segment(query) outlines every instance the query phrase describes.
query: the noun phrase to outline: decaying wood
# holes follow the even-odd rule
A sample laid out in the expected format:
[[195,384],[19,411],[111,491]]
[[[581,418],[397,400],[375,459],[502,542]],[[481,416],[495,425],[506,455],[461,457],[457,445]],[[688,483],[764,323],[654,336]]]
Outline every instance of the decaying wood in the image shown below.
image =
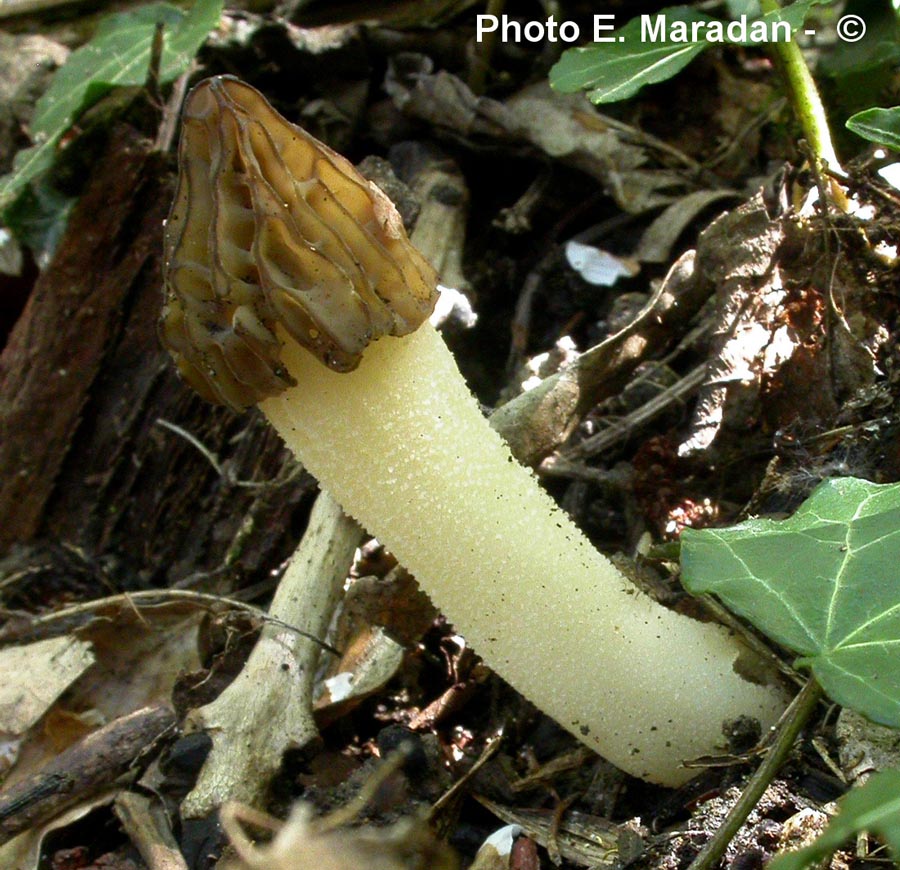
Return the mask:
[[469,196],[466,180],[454,161],[433,148],[410,144],[402,150],[410,161],[411,188],[421,204],[412,239],[415,246],[426,255],[436,271],[441,284],[463,292],[471,288],[463,273],[462,262],[465,243]]
[[698,311],[710,293],[710,285],[695,279],[693,251],[689,251],[675,263],[651,301],[631,324],[582,355],[564,371],[546,378],[533,389],[521,394],[496,410],[491,417],[491,425],[507,440],[513,453],[523,464],[534,465],[563,443],[590,408],[602,400],[618,393],[641,362],[665,352],[680,336],[684,327]]
[[[402,751],[385,760],[351,801],[326,816],[314,818],[311,806],[301,803],[295,806],[289,818],[283,823],[250,808],[231,802],[222,808],[221,821],[238,857],[223,863],[228,870],[355,870],[364,866],[368,870],[458,870],[459,862],[455,852],[439,839],[422,818],[407,817],[382,828],[367,824],[350,827],[385,782],[395,773],[405,757]],[[275,833],[272,842],[258,846],[247,834],[247,825]]]
[[[228,593],[237,577],[284,560],[297,541],[292,519],[302,498],[314,487],[309,476],[296,474],[296,465],[258,414],[236,415],[204,404],[179,382],[156,334],[161,301],[162,222],[172,194],[171,169],[142,136],[129,126],[116,129],[70,219],[54,260],[43,273],[0,359],[0,465],[8,471],[0,482],[0,554],[18,544],[16,562],[8,569],[27,577],[28,593],[19,594],[14,583],[4,586],[5,602],[40,601],[39,589],[69,584],[51,550],[61,544],[77,554],[85,572],[105,589],[182,584]],[[172,422],[223,461],[218,467],[206,460],[190,440],[157,422]],[[240,486],[237,482],[256,481],[256,487]]]
[[137,774],[140,770],[139,757],[175,724],[174,713],[169,708],[160,706],[142,709],[113,721],[62,753],[42,770],[0,793],[0,845],[20,832],[44,822],[76,803],[86,800],[114,783],[131,769]]
[[[121,325],[126,300],[157,245],[155,230],[162,218],[159,164],[140,139],[123,131],[113,141],[119,157],[101,166],[72,215],[68,229],[51,266],[38,281],[0,359],[0,466],[6,470],[0,482],[0,549],[35,536],[71,441],[103,361],[103,351]],[[34,413],[39,408],[53,409],[51,413]]]
[[709,447],[723,425],[726,401],[730,391],[731,405],[740,406],[744,412],[753,402],[752,395],[760,390],[760,357],[773,340],[771,324],[778,308],[784,304],[785,291],[780,272],[779,252],[784,243],[786,220],[769,218],[761,193],[754,198],[720,217],[704,231],[699,242],[705,272],[716,288],[718,306],[712,339],[707,381],[701,388],[692,426],[679,451],[685,456]]
[[561,457],[563,461],[573,462],[602,454],[616,443],[620,443],[674,404],[684,404],[708,377],[705,364],[701,364],[676,382],[611,426],[561,451]]
[[[208,731],[214,744],[195,786],[182,805],[182,812],[189,817],[205,815],[232,799],[255,805],[263,801],[270,778],[276,773],[286,750],[302,748],[319,734],[312,717],[312,690],[321,647],[281,625],[267,625],[239,676],[212,703],[193,711],[188,718],[188,728]],[[316,501],[306,532],[279,585],[268,613],[285,624],[302,628],[312,636],[325,636],[363,530],[323,491]]]
[[852,257],[831,236],[852,240],[860,225],[851,218],[839,229],[783,215],[770,216],[762,192],[718,218],[700,234],[696,255],[706,281],[716,289],[707,377],[700,390],[692,421],[678,448],[679,456],[726,455],[731,441],[745,441],[748,424],[761,423],[761,433],[799,426],[809,432],[818,426],[831,427],[847,400],[856,400],[876,382],[875,360],[887,339],[879,313],[879,294],[873,296],[869,278],[862,279]]
[[640,837],[625,825],[616,825],[603,818],[579,812],[567,812],[554,832],[554,820],[552,811],[544,810],[514,809],[497,803],[478,794],[475,798],[497,817],[510,824],[518,824],[533,840],[546,847],[555,837],[561,857],[598,870],[622,866],[634,860],[642,851],[643,845]]
[[126,832],[146,863],[149,870],[189,870],[188,865],[184,858],[172,832],[170,820],[159,799],[128,791],[123,791],[117,795],[114,804],[115,810]]

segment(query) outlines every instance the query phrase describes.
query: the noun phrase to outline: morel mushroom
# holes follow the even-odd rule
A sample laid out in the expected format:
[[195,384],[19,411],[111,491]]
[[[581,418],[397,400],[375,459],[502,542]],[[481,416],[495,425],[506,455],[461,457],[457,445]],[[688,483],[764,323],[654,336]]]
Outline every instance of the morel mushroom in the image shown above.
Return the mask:
[[240,409],[256,402],[301,461],[355,518],[391,550],[488,664],[546,713],[623,770],[656,783],[676,785],[693,775],[680,762],[721,749],[723,722],[746,714],[769,726],[785,706],[779,688],[750,681],[734,668],[745,651],[726,629],[671,612],[640,592],[592,546],[488,425],[443,341],[426,320],[436,295],[434,273],[409,242],[391,202],[341,157],[278,115],[257,91],[232,77],[205,80],[187,97],[180,148],[180,178],[165,234],[167,299],[161,332],[183,376],[203,397]]

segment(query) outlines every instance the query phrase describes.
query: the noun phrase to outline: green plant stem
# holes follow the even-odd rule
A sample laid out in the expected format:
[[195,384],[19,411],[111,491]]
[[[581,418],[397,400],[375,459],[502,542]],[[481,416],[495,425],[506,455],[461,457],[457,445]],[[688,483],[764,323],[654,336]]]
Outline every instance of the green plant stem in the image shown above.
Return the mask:
[[740,797],[731,810],[724,821],[691,864],[687,870],[711,870],[723,856],[729,844],[754,808],[786,759],[798,735],[810,718],[823,694],[822,688],[811,675],[808,681],[786,710],[777,728],[775,737],[762,763],[750,779]]
[[[809,145],[816,157],[827,164],[828,168],[839,173],[843,173],[832,142],[829,125],[819,92],[796,40],[792,39],[787,42],[776,42],[775,49],[782,66],[791,102]],[[760,5],[764,14],[776,12],[781,8],[778,0],[760,0]]]

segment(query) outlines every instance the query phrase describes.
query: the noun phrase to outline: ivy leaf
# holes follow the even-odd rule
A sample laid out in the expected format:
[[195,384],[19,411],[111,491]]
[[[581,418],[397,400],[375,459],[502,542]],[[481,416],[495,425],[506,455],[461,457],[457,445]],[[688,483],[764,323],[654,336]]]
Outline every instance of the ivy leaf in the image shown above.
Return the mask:
[[224,0],[197,0],[188,13],[166,3],[156,3],[112,16],[103,22],[90,42],[75,51],[57,72],[50,86],[36,104],[30,132],[35,145],[16,154],[12,173],[0,178],[0,210],[12,202],[26,184],[53,164],[58,143],[80,114],[99,100],[115,86],[135,86],[144,84],[148,73],[153,35],[158,22],[165,24],[160,72],[160,82],[171,81],[185,70],[210,31],[217,26]]
[[875,107],[856,113],[846,121],[846,127],[863,138],[894,150],[900,150],[900,107],[886,108]]
[[821,483],[792,517],[781,522],[758,518],[724,530],[686,530],[682,537],[682,571],[684,584],[693,594],[712,593],[770,637],[801,655],[797,665],[810,668],[831,699],[889,727],[900,727],[900,489],[898,484],[880,485],[854,478],[839,478]]
[[839,800],[839,813],[830,822],[824,833],[811,845],[800,850],[777,856],[768,866],[768,870],[802,870],[810,864],[828,856],[857,833],[864,830],[874,832],[882,836],[889,846],[895,860],[900,859],[900,770],[890,769],[871,776],[865,785],[855,789]]

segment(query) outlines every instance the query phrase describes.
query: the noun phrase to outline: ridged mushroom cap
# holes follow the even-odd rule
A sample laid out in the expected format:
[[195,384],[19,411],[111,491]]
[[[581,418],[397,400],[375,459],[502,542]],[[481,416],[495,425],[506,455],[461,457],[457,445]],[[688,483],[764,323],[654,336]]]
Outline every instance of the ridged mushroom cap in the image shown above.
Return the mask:
[[355,369],[367,344],[383,335],[401,336],[413,331],[429,316],[437,297],[435,272],[409,241],[393,202],[340,155],[279,115],[258,91],[235,78],[224,76],[204,80],[191,91],[185,103],[179,153],[179,174],[174,202],[165,225],[164,256],[166,299],[161,320],[161,339],[173,356],[182,377],[205,399],[241,409],[295,384],[280,360],[283,335],[291,337],[334,371]]

